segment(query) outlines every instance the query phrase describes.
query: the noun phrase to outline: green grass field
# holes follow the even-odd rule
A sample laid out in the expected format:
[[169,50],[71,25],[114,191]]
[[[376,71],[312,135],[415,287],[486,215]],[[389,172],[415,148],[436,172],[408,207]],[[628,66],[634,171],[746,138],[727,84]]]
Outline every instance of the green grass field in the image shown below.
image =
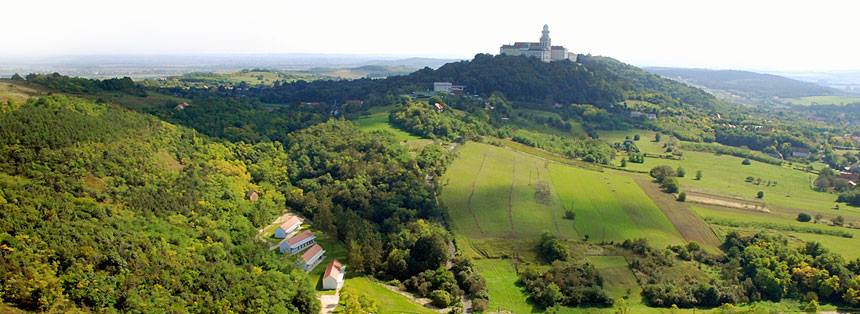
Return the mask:
[[[860,219],[860,209],[848,207],[843,204],[840,210],[834,211],[836,195],[812,190],[810,186],[817,175],[794,169],[788,165],[779,166],[753,161],[751,165],[741,165],[743,158],[702,152],[683,151],[683,160],[673,160],[654,158],[647,158],[643,164],[627,162],[627,168],[632,170],[647,171],[658,165],[668,165],[674,168],[683,167],[686,171],[686,177],[680,179],[682,190],[694,191],[755,201],[763,201],[770,210],[794,215],[802,211],[812,214],[819,213],[827,217],[844,216],[848,221]],[[662,144],[652,142],[654,132],[638,130],[638,131],[601,132],[601,138],[611,142],[623,140],[624,135],[641,134],[642,138],[637,144],[643,152],[658,153],[663,151]],[[760,178],[763,182],[759,185],[745,182],[746,177]],[[764,200],[758,200],[754,197],[759,190],[765,193]],[[700,169],[703,173],[703,180],[695,180],[695,174]],[[767,187],[767,181],[777,182]],[[667,141],[669,136],[663,136],[663,142]],[[621,163],[618,157],[613,163]]]
[[421,138],[395,127],[389,123],[388,116],[388,112],[378,112],[365,116],[363,116],[353,121],[361,130],[368,131],[385,131],[391,133],[398,142],[403,142],[417,140]]
[[509,260],[503,259],[479,259],[474,261],[475,267],[485,278],[490,299],[488,310],[490,312],[505,310],[515,313],[529,313],[533,311],[533,306],[526,301],[528,297],[523,287],[519,286],[517,282],[519,278],[514,267]]
[[[723,227],[730,230],[739,229],[753,232],[766,229],[773,232],[782,234],[795,241],[799,244],[803,241],[812,241],[819,242],[832,251],[840,253],[847,259],[854,259],[860,257],[860,250],[856,250],[860,245],[860,230],[842,227],[830,226],[824,223],[802,222],[796,221],[796,217],[785,213],[777,212],[766,213],[732,208],[705,206],[692,206],[693,210],[702,217],[716,225],[738,224],[745,227]],[[842,236],[829,234],[820,234],[809,231],[800,232],[791,230],[796,229],[829,231],[852,234],[854,238],[847,238]],[[775,226],[770,228],[766,226]]]
[[629,268],[627,261],[623,256],[590,256],[586,259],[595,266],[604,281],[603,286],[604,290],[614,299],[624,298],[628,300],[629,305],[641,304],[641,288],[638,283],[634,274]]
[[[519,152],[485,144],[469,142],[460,148],[457,159],[451,165],[443,181],[442,199],[449,211],[454,231],[473,244],[486,242],[499,247],[518,244],[528,245],[537,239],[542,232],[550,231],[563,238],[578,240],[588,234],[590,241],[617,241],[645,237],[658,246],[682,243],[683,239],[666,217],[629,176],[614,172],[597,172],[557,163]],[[563,219],[564,210],[570,208],[577,214],[574,221]],[[522,249],[511,248],[511,254],[524,254]],[[506,240],[504,244],[496,244],[500,238]]]
[[583,236],[587,235],[594,241],[620,241],[637,238],[647,238],[649,242],[658,247],[663,247],[670,244],[678,244],[683,242],[681,235],[664,214],[630,177],[613,172],[595,172],[557,164],[550,164],[550,172],[554,186],[558,187],[559,199],[566,209],[572,208],[576,214],[576,229]]
[[831,96],[813,96],[798,98],[789,99],[788,102],[792,104],[799,105],[807,106],[818,105],[842,105],[855,104],[860,103],[860,97],[846,96]]
[[404,296],[392,291],[380,284],[364,277],[356,277],[347,279],[344,284],[345,289],[348,287],[363,294],[376,301],[380,310],[379,314],[412,313],[437,313],[430,309],[413,302]]

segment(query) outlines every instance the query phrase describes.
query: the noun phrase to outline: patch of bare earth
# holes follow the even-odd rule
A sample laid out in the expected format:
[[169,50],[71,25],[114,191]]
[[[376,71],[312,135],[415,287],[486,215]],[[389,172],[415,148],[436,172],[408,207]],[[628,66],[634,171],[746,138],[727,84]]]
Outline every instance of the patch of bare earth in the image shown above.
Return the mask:
[[[711,228],[704,220],[689,209],[686,203],[682,202],[678,202],[672,194],[663,192],[656,183],[651,182],[650,178],[642,176],[635,176],[634,180],[642,189],[656,204],[672,223],[686,241],[694,241],[706,246],[714,248],[720,245],[720,240]],[[688,193],[686,201],[690,201],[690,196]]]
[[722,196],[713,195],[699,192],[688,191],[686,199],[687,202],[702,204],[707,205],[711,205],[748,210],[766,213],[772,212],[762,203]]

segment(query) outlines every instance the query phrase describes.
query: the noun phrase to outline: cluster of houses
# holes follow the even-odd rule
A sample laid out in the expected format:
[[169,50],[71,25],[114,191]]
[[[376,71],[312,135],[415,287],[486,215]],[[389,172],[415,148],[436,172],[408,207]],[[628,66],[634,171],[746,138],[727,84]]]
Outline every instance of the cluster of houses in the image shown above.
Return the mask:
[[[309,272],[324,260],[326,251],[320,245],[316,243],[316,236],[309,230],[299,231],[303,221],[298,217],[290,215],[275,230],[274,237],[282,240],[278,245],[279,253],[284,254],[294,255],[302,253],[297,263],[304,271]],[[339,261],[333,260],[327,267],[322,279],[323,285],[323,289],[331,290],[338,289],[342,286],[344,278],[345,268]]]

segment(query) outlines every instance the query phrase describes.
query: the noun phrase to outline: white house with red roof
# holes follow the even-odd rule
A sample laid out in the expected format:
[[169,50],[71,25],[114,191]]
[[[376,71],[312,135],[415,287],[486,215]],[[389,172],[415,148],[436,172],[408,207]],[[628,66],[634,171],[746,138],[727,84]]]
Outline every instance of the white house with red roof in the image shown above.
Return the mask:
[[299,262],[299,266],[303,268],[306,272],[310,271],[325,258],[325,251],[319,244],[314,244],[312,247],[303,253]]
[[322,282],[322,288],[325,290],[336,290],[341,288],[344,282],[345,268],[338,260],[334,259],[327,267],[323,275]]
[[287,237],[291,233],[296,230],[301,226],[302,222],[300,218],[291,215],[276,229],[274,234],[275,238],[283,239]]
[[302,251],[315,244],[315,235],[307,230],[288,239],[281,241],[279,245],[279,249],[280,253],[285,254],[287,253],[291,255],[295,254]]

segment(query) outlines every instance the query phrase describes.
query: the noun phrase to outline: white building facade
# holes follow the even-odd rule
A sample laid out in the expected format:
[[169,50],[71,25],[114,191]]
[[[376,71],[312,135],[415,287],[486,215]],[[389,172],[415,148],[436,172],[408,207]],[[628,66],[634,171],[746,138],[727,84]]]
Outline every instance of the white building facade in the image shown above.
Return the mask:
[[552,46],[548,28],[548,25],[543,25],[542,35],[539,42],[516,42],[512,45],[502,45],[500,48],[500,54],[505,55],[534,57],[539,59],[544,62],[558,61],[563,60],[569,60],[576,61],[576,54],[567,52],[569,51],[563,46]]

